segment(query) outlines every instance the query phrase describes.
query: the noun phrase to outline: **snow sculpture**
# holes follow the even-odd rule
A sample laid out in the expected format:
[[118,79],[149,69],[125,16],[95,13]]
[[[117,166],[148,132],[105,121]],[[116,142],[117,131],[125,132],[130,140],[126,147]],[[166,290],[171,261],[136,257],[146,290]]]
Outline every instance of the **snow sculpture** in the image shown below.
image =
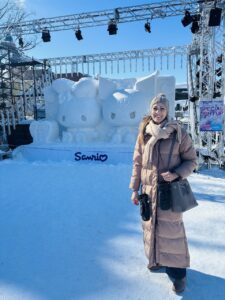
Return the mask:
[[[136,139],[139,124],[144,115],[148,113],[150,101],[157,93],[162,92],[166,94],[169,99],[175,99],[175,78],[172,76],[158,76],[158,71],[146,77],[140,78],[132,82],[132,88],[121,88],[121,86],[125,85],[120,83],[120,88],[114,83],[108,79],[103,78],[99,78],[99,97],[102,101],[103,117],[105,122],[111,126],[111,131],[113,130],[111,141],[115,143],[133,143]],[[170,115],[174,117],[174,101],[171,101],[170,110]],[[127,79],[125,84],[128,84]]]
[[[50,141],[55,142],[59,141],[59,135],[63,143],[71,143],[76,142],[83,143],[90,142],[98,138],[95,128],[100,121],[101,115],[101,108],[97,100],[97,80],[90,78],[83,78],[76,83],[66,79],[58,79],[52,82],[52,86],[45,88],[44,92],[46,101],[46,118],[49,120],[48,123],[43,123],[43,121],[39,121],[31,126],[31,134],[35,142],[46,143]],[[58,136],[52,134],[52,132],[56,126],[55,124],[58,124]],[[45,140],[40,136],[40,132],[46,135]],[[51,122],[53,128],[49,131]]]
[[75,142],[79,142],[81,143],[94,141],[98,138],[98,134],[95,129],[101,119],[101,109],[100,105],[97,100],[97,82],[95,79],[87,78],[82,78],[81,80],[73,84],[72,88],[63,97],[61,90],[58,90],[59,103],[58,108],[57,120],[65,129],[62,134],[62,141],[68,143]]
[[58,79],[54,81],[51,86],[45,88],[44,92],[46,105],[46,120],[36,121],[32,122],[30,129],[34,143],[46,144],[55,142],[60,143],[70,143],[83,144],[99,142],[109,142],[118,144],[122,143],[129,144],[133,144],[136,139],[139,124],[144,115],[148,113],[150,101],[157,93],[164,92],[171,100],[170,111],[170,115],[174,117],[175,79],[173,76],[159,76],[158,71],[148,76],[137,79],[109,79],[100,77],[96,79],[89,77],[80,79],[77,83],[67,79]]
[[48,144],[57,141],[59,137],[59,127],[57,122],[56,121],[48,120],[43,120],[39,121],[33,121],[30,126],[30,132],[33,138],[33,143],[37,144],[41,143],[42,144]]

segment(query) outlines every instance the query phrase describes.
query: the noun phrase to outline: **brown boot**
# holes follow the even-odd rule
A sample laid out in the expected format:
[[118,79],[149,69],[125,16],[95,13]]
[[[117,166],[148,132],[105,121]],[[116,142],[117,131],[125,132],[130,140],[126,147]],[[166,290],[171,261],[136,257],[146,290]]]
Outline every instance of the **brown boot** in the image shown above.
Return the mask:
[[185,277],[181,279],[175,279],[174,284],[173,282],[173,286],[172,288],[175,293],[181,293],[185,290],[186,284],[186,277]]
[[157,271],[161,269],[162,267],[162,266],[158,264],[154,266],[153,266],[150,267],[148,264],[147,268],[152,272]]

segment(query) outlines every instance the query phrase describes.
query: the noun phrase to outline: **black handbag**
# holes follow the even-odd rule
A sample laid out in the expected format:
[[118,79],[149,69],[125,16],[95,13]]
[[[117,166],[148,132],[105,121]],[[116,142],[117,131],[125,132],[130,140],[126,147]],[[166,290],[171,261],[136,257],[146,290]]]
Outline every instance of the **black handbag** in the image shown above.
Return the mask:
[[138,196],[138,200],[140,204],[140,214],[142,218],[143,221],[148,221],[150,218],[152,214],[152,210],[150,197],[147,194],[143,193],[145,194],[141,194]]
[[189,210],[197,206],[198,206],[198,204],[193,193],[191,189],[191,187],[187,179],[181,179],[183,180],[175,181],[170,183],[170,189],[171,203],[172,207],[171,208],[173,212],[184,212]]
[[[167,182],[159,183],[158,186],[158,197],[159,205],[162,210],[166,210],[170,209],[174,212],[184,212],[189,210],[197,206],[198,206],[198,204],[194,195],[191,189],[191,187],[187,179],[179,179],[181,180],[176,180],[171,182]],[[169,155],[168,162],[168,168],[167,168],[169,171],[169,167],[172,153],[174,144],[175,142],[175,136],[174,134],[173,138]]]

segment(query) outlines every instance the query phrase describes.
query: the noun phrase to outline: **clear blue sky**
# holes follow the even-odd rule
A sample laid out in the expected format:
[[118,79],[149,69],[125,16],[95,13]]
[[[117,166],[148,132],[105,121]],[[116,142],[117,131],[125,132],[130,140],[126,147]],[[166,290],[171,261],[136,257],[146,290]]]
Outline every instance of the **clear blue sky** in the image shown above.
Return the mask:
[[[45,43],[41,42],[36,48],[31,50],[27,54],[37,58],[43,58],[81,55],[108,52],[122,51],[173,46],[190,44],[192,39],[189,27],[184,28],[181,23],[181,17],[171,17],[163,19],[156,19],[151,22],[152,31],[150,34],[145,32],[144,27],[144,21],[130,23],[118,24],[118,31],[117,35],[109,36],[105,26],[101,26],[90,28],[86,28],[82,29],[83,41],[77,41],[74,35],[74,31],[70,30],[51,33],[51,43]],[[62,1],[48,0],[20,0],[23,4],[27,12],[33,12],[32,19],[44,18],[62,16],[69,14],[75,14],[85,12],[100,10],[158,2],[163,1],[119,0],[110,1],[106,0],[77,0],[66,0]],[[170,74],[175,75],[178,83],[186,81],[186,69],[184,64],[183,69],[178,68],[174,70],[173,68],[160,70],[160,74]],[[146,67],[146,71],[135,73],[126,73],[125,77],[137,77],[149,74]],[[124,77],[125,74],[113,74],[108,77]]]

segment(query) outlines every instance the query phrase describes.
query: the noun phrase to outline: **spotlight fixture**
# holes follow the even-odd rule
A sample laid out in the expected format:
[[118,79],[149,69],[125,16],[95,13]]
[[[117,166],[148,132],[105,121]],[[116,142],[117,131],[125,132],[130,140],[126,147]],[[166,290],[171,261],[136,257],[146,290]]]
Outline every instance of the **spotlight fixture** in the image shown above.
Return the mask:
[[78,40],[82,40],[83,39],[82,34],[80,29],[79,29],[75,31],[75,35],[77,39]]
[[189,99],[190,102],[194,102],[200,99],[198,98],[200,97],[198,97],[194,95],[195,96],[191,96]]
[[192,23],[193,19],[189,11],[186,10],[185,13],[184,17],[182,18],[181,22],[183,25],[185,27]]
[[199,30],[199,23],[201,16],[202,15],[198,14],[193,16],[192,17],[193,22],[192,20],[191,32],[194,34],[197,33]]
[[23,38],[21,37],[19,37],[19,45],[22,49],[24,46]]
[[197,21],[193,21],[191,28],[191,32],[194,34],[198,32],[199,30],[199,26]]
[[108,29],[107,29],[109,33],[109,35],[113,35],[117,34],[117,29],[118,31],[117,25],[115,21],[116,20],[110,20],[110,21],[108,25]]
[[50,42],[51,38],[50,31],[46,28],[42,30],[42,38],[43,42]]
[[146,32],[151,33],[151,27],[150,22],[147,21],[144,26]]
[[221,20],[222,9],[220,8],[214,7],[216,8],[214,8],[210,10],[209,19],[208,25],[209,27],[220,26]]

